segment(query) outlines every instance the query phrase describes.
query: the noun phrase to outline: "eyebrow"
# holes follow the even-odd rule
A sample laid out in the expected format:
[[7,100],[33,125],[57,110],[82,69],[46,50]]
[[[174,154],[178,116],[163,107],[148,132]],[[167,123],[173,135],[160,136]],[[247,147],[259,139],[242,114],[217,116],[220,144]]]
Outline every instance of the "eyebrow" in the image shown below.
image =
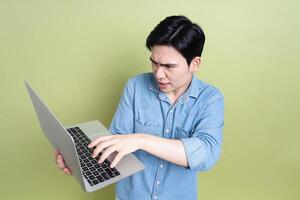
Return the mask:
[[164,64],[160,63],[160,64],[155,61],[150,57],[150,61],[154,63],[155,64],[159,64],[161,66],[170,67],[168,66],[173,67],[174,67],[178,64],[170,63],[166,63]]

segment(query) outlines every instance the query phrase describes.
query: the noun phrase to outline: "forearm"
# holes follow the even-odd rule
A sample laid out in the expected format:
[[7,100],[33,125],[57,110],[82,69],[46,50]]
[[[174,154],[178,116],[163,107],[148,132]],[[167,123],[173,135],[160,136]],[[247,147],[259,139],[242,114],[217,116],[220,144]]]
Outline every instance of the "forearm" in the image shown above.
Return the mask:
[[188,166],[185,150],[183,144],[180,140],[172,139],[161,138],[159,137],[146,134],[138,134],[137,136],[139,137],[140,143],[140,149],[160,158],[175,164],[186,167]]

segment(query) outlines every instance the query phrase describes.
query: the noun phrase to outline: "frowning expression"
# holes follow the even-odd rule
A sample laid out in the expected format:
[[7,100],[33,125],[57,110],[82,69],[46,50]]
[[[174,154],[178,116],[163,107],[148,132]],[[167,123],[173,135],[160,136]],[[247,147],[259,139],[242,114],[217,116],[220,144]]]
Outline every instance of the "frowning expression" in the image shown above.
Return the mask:
[[189,85],[192,78],[193,73],[197,70],[200,63],[200,57],[195,57],[189,65],[186,60],[176,49],[171,46],[161,45],[156,45],[151,48],[151,54],[150,58],[152,65],[152,69],[157,83],[161,91],[169,95],[177,97],[181,95],[186,89]]

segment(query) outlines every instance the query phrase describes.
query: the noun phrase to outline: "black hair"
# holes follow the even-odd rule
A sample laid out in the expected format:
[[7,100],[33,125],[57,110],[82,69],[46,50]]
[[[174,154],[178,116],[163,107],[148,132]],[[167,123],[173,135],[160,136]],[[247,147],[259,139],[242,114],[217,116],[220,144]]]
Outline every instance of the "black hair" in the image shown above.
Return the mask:
[[151,48],[155,45],[164,45],[171,46],[177,50],[186,60],[189,65],[193,59],[197,56],[201,56],[203,48],[205,41],[205,35],[203,31],[200,26],[196,24],[191,22],[187,17],[180,15],[178,16],[171,16],[167,17],[162,21],[152,30],[147,38],[146,42],[146,46],[151,52]]

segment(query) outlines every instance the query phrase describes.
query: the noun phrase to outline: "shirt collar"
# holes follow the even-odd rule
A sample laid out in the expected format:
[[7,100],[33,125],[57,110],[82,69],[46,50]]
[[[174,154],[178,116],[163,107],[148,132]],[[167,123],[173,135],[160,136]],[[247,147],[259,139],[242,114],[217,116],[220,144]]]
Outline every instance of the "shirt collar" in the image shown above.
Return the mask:
[[193,74],[192,80],[190,85],[187,91],[187,95],[189,95],[191,97],[198,98],[200,92],[199,87],[200,89],[200,84],[196,76]]
[[150,83],[148,87],[148,89],[154,92],[155,92],[159,93],[160,91],[158,86],[152,73],[151,72],[150,78],[151,76],[150,80],[151,79]]

